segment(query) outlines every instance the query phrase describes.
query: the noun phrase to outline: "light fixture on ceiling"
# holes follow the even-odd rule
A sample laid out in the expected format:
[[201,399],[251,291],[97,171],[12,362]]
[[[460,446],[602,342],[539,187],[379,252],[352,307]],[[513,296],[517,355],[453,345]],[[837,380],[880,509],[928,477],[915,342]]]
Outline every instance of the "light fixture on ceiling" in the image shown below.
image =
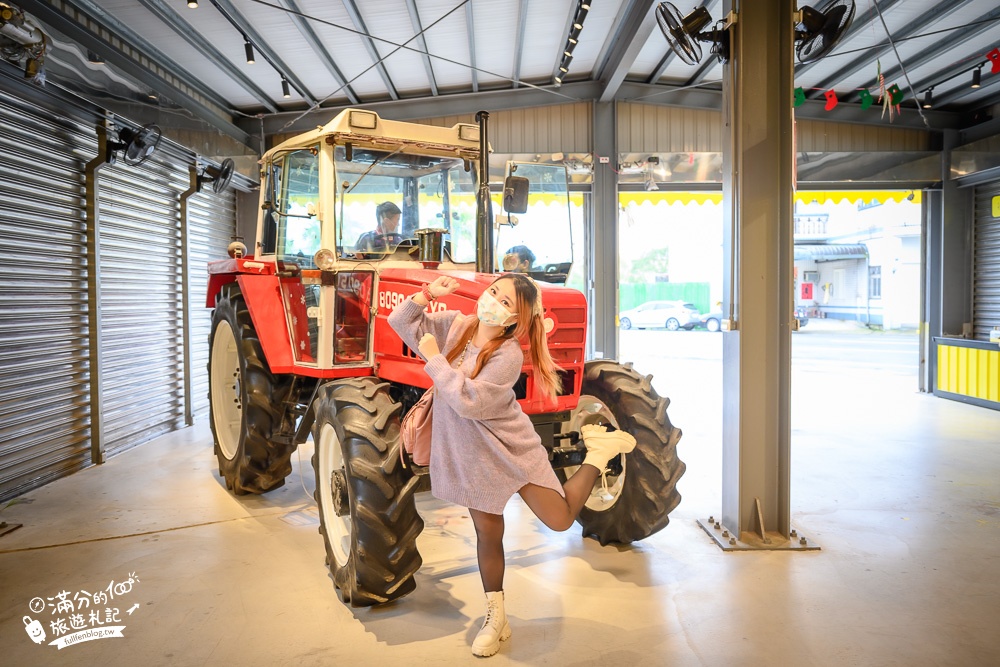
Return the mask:
[[289,83],[286,77],[282,75],[281,80],[283,98],[290,98],[290,90]]
[[255,58],[253,46],[248,37],[244,36],[245,42],[245,48],[246,60],[247,64],[255,64]]
[[188,7],[193,9],[198,8],[198,0],[187,0],[187,5]]
[[573,52],[579,41],[579,37],[583,27],[583,24],[590,9],[591,3],[589,0],[579,0],[573,18],[558,70],[553,79],[554,84],[557,88],[562,85],[564,77],[568,72],[569,66],[573,58]]
[[973,72],[973,78],[971,88],[976,89],[981,88],[981,70],[983,65],[981,63]]
[[927,109],[932,108],[933,104],[933,97],[932,92],[933,88],[928,88],[925,92],[924,98],[922,104],[922,108]]

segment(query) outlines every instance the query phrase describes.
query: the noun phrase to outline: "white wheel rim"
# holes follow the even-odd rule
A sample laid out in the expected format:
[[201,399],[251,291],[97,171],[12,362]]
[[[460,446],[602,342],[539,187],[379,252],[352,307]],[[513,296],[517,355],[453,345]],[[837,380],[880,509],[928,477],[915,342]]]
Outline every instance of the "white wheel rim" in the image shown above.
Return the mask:
[[709,331],[714,332],[720,328],[719,323],[713,319],[708,321],[707,327]]
[[219,446],[223,455],[228,461],[236,457],[242,425],[242,404],[241,379],[237,346],[234,334],[228,321],[222,320],[216,328],[211,353],[211,397],[212,417]]
[[[603,401],[591,395],[581,394],[577,408],[572,413],[566,429],[572,431],[579,431],[584,424],[609,423],[618,428],[618,423],[612,412]],[[611,497],[607,499],[599,476],[585,504],[586,508],[596,512],[606,511],[612,508],[617,502],[624,488],[627,471],[627,464],[626,457],[622,456],[622,473],[616,477],[608,474],[607,479],[608,492]],[[575,473],[579,466],[566,467],[564,471],[567,477]]]
[[344,461],[340,442],[335,429],[328,423],[324,423],[320,430],[319,441],[316,445],[319,470],[319,508],[326,531],[326,536],[338,567],[346,566],[351,550],[352,534],[352,526],[349,514],[342,517],[336,515],[333,503],[333,487],[331,481],[333,472],[344,469]]

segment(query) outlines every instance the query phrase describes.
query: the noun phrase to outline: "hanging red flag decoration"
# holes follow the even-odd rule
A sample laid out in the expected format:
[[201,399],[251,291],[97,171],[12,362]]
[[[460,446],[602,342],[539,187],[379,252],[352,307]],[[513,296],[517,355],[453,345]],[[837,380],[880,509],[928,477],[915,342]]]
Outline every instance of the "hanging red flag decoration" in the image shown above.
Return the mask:
[[1000,73],[1000,47],[998,47],[989,52],[986,56],[992,63],[991,73],[996,74]]
[[830,111],[836,107],[838,103],[838,99],[836,93],[832,88],[824,93],[826,99],[825,110]]

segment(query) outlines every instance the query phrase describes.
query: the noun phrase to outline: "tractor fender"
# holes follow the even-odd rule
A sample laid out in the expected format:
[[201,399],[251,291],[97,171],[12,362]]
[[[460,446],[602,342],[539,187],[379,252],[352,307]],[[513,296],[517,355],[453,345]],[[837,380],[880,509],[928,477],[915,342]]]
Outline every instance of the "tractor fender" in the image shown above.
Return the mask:
[[273,372],[287,372],[279,369],[288,369],[294,366],[285,312],[280,289],[280,278],[275,275],[263,275],[241,274],[236,277],[261,344],[267,364]]

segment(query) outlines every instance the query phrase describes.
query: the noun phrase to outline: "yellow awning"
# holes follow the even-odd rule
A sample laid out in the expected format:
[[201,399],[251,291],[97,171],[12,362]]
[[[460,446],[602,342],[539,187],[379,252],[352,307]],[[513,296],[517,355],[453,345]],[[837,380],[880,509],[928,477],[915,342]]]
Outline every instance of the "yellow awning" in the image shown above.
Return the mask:
[[[852,203],[860,202],[865,204],[882,203],[893,201],[900,203],[908,200],[919,205],[922,200],[922,192],[917,190],[803,190],[795,192],[795,200],[804,204],[832,202],[836,204],[846,200]],[[623,192],[619,194],[620,205],[632,204],[640,205],[648,202],[653,205],[663,203],[670,205],[677,203],[684,205],[691,203],[702,204],[709,202],[717,204],[721,203],[723,196],[721,192],[712,192],[647,191],[643,192]]]
[[910,201],[915,204],[920,204],[922,200],[922,192],[917,190],[801,190],[796,192],[795,198],[797,202],[806,203],[824,203],[831,202],[835,204],[840,203],[846,199],[853,204],[861,203],[870,205],[874,203],[886,203],[890,201],[901,203],[913,197]]
[[678,202],[685,206],[690,203],[703,204],[708,202],[718,204],[722,202],[723,196],[721,192],[672,192],[648,191],[646,192],[623,192],[619,194],[619,201],[622,206],[631,204],[640,205],[648,202],[653,205],[664,203],[668,206]]

